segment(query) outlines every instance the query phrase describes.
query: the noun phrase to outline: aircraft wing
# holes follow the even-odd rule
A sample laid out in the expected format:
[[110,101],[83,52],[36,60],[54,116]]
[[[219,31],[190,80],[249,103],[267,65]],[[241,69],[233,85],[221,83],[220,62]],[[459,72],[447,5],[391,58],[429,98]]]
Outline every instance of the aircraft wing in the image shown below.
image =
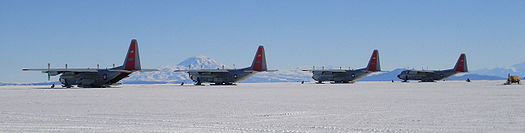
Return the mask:
[[200,69],[198,70],[176,70],[173,72],[188,72],[186,73],[195,72],[212,72],[216,73],[225,72],[225,73],[230,71],[226,70],[227,69]]
[[270,70],[262,71],[248,70],[244,70],[244,72],[275,72],[279,70]]
[[[77,72],[90,73],[95,73],[102,69],[79,69],[74,68],[70,69],[23,69],[23,71],[41,71],[43,73],[55,73],[72,72]],[[106,69],[103,70],[112,71],[114,71],[126,73],[131,73],[134,71],[124,70]]]
[[64,72],[98,72],[98,70],[96,69],[23,69],[23,71],[41,71],[42,73],[55,72],[61,73]]
[[331,72],[335,73],[342,72],[346,72],[346,70],[340,69],[329,69],[325,70],[302,70],[302,71],[317,72]]

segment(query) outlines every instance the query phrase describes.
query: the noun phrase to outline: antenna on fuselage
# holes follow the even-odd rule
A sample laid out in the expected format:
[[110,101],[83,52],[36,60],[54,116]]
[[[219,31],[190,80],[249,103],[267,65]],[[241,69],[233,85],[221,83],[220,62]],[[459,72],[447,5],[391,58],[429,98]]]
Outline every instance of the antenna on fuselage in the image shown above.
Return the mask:
[[311,70],[315,70],[315,66],[311,67],[314,69]]
[[113,69],[115,66],[115,64],[113,64]]
[[235,64],[233,64],[233,68],[236,69]]
[[68,64],[65,64],[65,68],[67,71],[68,67]]
[[325,66],[322,66],[322,70],[326,69],[325,68]]
[[222,65],[222,69],[226,68],[225,67],[225,65]]
[[188,70],[191,70],[191,65],[192,64],[188,65],[188,68],[187,66]]
[[203,69],[203,65],[200,65],[200,69],[202,70]]
[[342,67],[340,67],[340,70],[342,70]]
[[48,69],[47,73],[48,77],[48,81],[50,81],[50,71],[49,73],[50,69],[50,63],[48,63]]
[[100,69],[100,64],[97,64],[97,69]]

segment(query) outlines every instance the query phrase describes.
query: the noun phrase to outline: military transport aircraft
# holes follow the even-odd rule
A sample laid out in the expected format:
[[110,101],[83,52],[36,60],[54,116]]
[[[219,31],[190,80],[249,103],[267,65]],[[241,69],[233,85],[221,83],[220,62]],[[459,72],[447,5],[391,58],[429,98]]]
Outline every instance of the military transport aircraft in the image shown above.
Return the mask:
[[403,71],[398,75],[397,76],[398,78],[403,80],[403,82],[407,82],[409,80],[419,80],[422,82],[433,82],[436,80],[441,80],[451,76],[457,73],[466,72],[468,72],[467,62],[465,54],[461,54],[454,68],[445,70],[427,70],[423,71],[413,70],[407,70]]
[[246,68],[238,69],[223,69],[225,68],[219,69],[220,68],[214,69],[198,69],[191,70],[191,68],[188,70],[176,70],[173,72],[187,72],[189,75],[191,80],[195,81],[195,85],[202,85],[202,83],[213,83],[216,85],[232,85],[241,81],[259,72],[273,72],[278,70],[267,70],[266,60],[265,55],[264,48],[263,46],[259,46],[251,66]]
[[100,69],[99,68],[95,69],[88,68],[84,69],[73,68],[67,68],[67,63],[65,69],[60,68],[58,69],[54,68],[50,68],[50,63],[47,69],[23,69],[23,71],[40,71],[48,74],[48,80],[50,80],[50,76],[55,76],[61,74],[59,82],[60,81],[63,87],[71,88],[73,85],[77,85],[79,87],[91,88],[92,87],[99,88],[110,87],[110,85],[115,85],[119,81],[124,78],[128,77],[128,75],[136,71],[142,71],[146,72],[155,71],[159,71],[156,69],[141,69],[138,45],[137,40],[133,39],[131,43],[127,52],[127,55],[122,66],[112,68]]
[[320,70],[302,70],[305,71],[311,71],[313,74],[312,78],[317,81],[319,81],[316,83],[321,83],[324,81],[333,81],[336,83],[352,83],[358,80],[363,78],[372,73],[375,72],[381,71],[380,66],[379,58],[378,54],[378,50],[374,50],[371,57],[367,67],[365,68],[358,69],[354,70],[332,69],[327,69],[325,70],[324,68]]

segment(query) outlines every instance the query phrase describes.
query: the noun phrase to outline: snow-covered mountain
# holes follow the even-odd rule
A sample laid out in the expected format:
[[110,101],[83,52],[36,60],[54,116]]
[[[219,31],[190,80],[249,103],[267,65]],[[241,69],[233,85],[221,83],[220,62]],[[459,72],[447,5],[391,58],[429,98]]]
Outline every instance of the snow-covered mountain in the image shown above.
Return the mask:
[[141,72],[133,73],[130,77],[123,80],[124,83],[173,83],[188,82],[192,82],[189,77],[187,73],[179,72],[173,72],[176,70],[187,70],[189,66],[191,70],[192,69],[200,69],[201,67],[204,69],[210,69],[219,68],[223,66],[223,64],[219,63],[215,60],[211,58],[203,56],[196,56],[194,57],[190,57],[185,60],[174,66],[167,65],[159,67],[159,71],[155,72]]
[[183,61],[176,65],[178,66],[182,66],[186,67],[191,66],[191,68],[196,69],[200,68],[201,66],[206,69],[222,68],[221,67],[225,64],[222,64],[213,59],[209,57],[203,56],[196,56],[188,58],[187,59]]
[[479,74],[482,75],[486,75],[502,77],[506,77],[509,73],[513,75],[524,76],[525,76],[525,62],[518,64],[516,64],[511,66],[494,68],[488,69],[483,69],[471,71],[471,73]]

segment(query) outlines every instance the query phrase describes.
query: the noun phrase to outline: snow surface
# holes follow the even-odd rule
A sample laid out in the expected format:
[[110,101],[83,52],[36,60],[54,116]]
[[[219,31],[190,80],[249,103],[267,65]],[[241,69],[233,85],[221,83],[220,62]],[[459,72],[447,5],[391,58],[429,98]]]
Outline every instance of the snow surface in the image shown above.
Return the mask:
[[96,88],[48,89],[48,86],[0,86],[0,132],[476,132],[525,132],[525,85],[502,85],[503,81],[476,81],[470,82],[449,81],[433,83],[422,83],[360,82],[353,84],[247,83],[242,83],[236,86],[196,86],[188,85],[182,86],[173,84],[161,85],[124,85],[117,88]]

